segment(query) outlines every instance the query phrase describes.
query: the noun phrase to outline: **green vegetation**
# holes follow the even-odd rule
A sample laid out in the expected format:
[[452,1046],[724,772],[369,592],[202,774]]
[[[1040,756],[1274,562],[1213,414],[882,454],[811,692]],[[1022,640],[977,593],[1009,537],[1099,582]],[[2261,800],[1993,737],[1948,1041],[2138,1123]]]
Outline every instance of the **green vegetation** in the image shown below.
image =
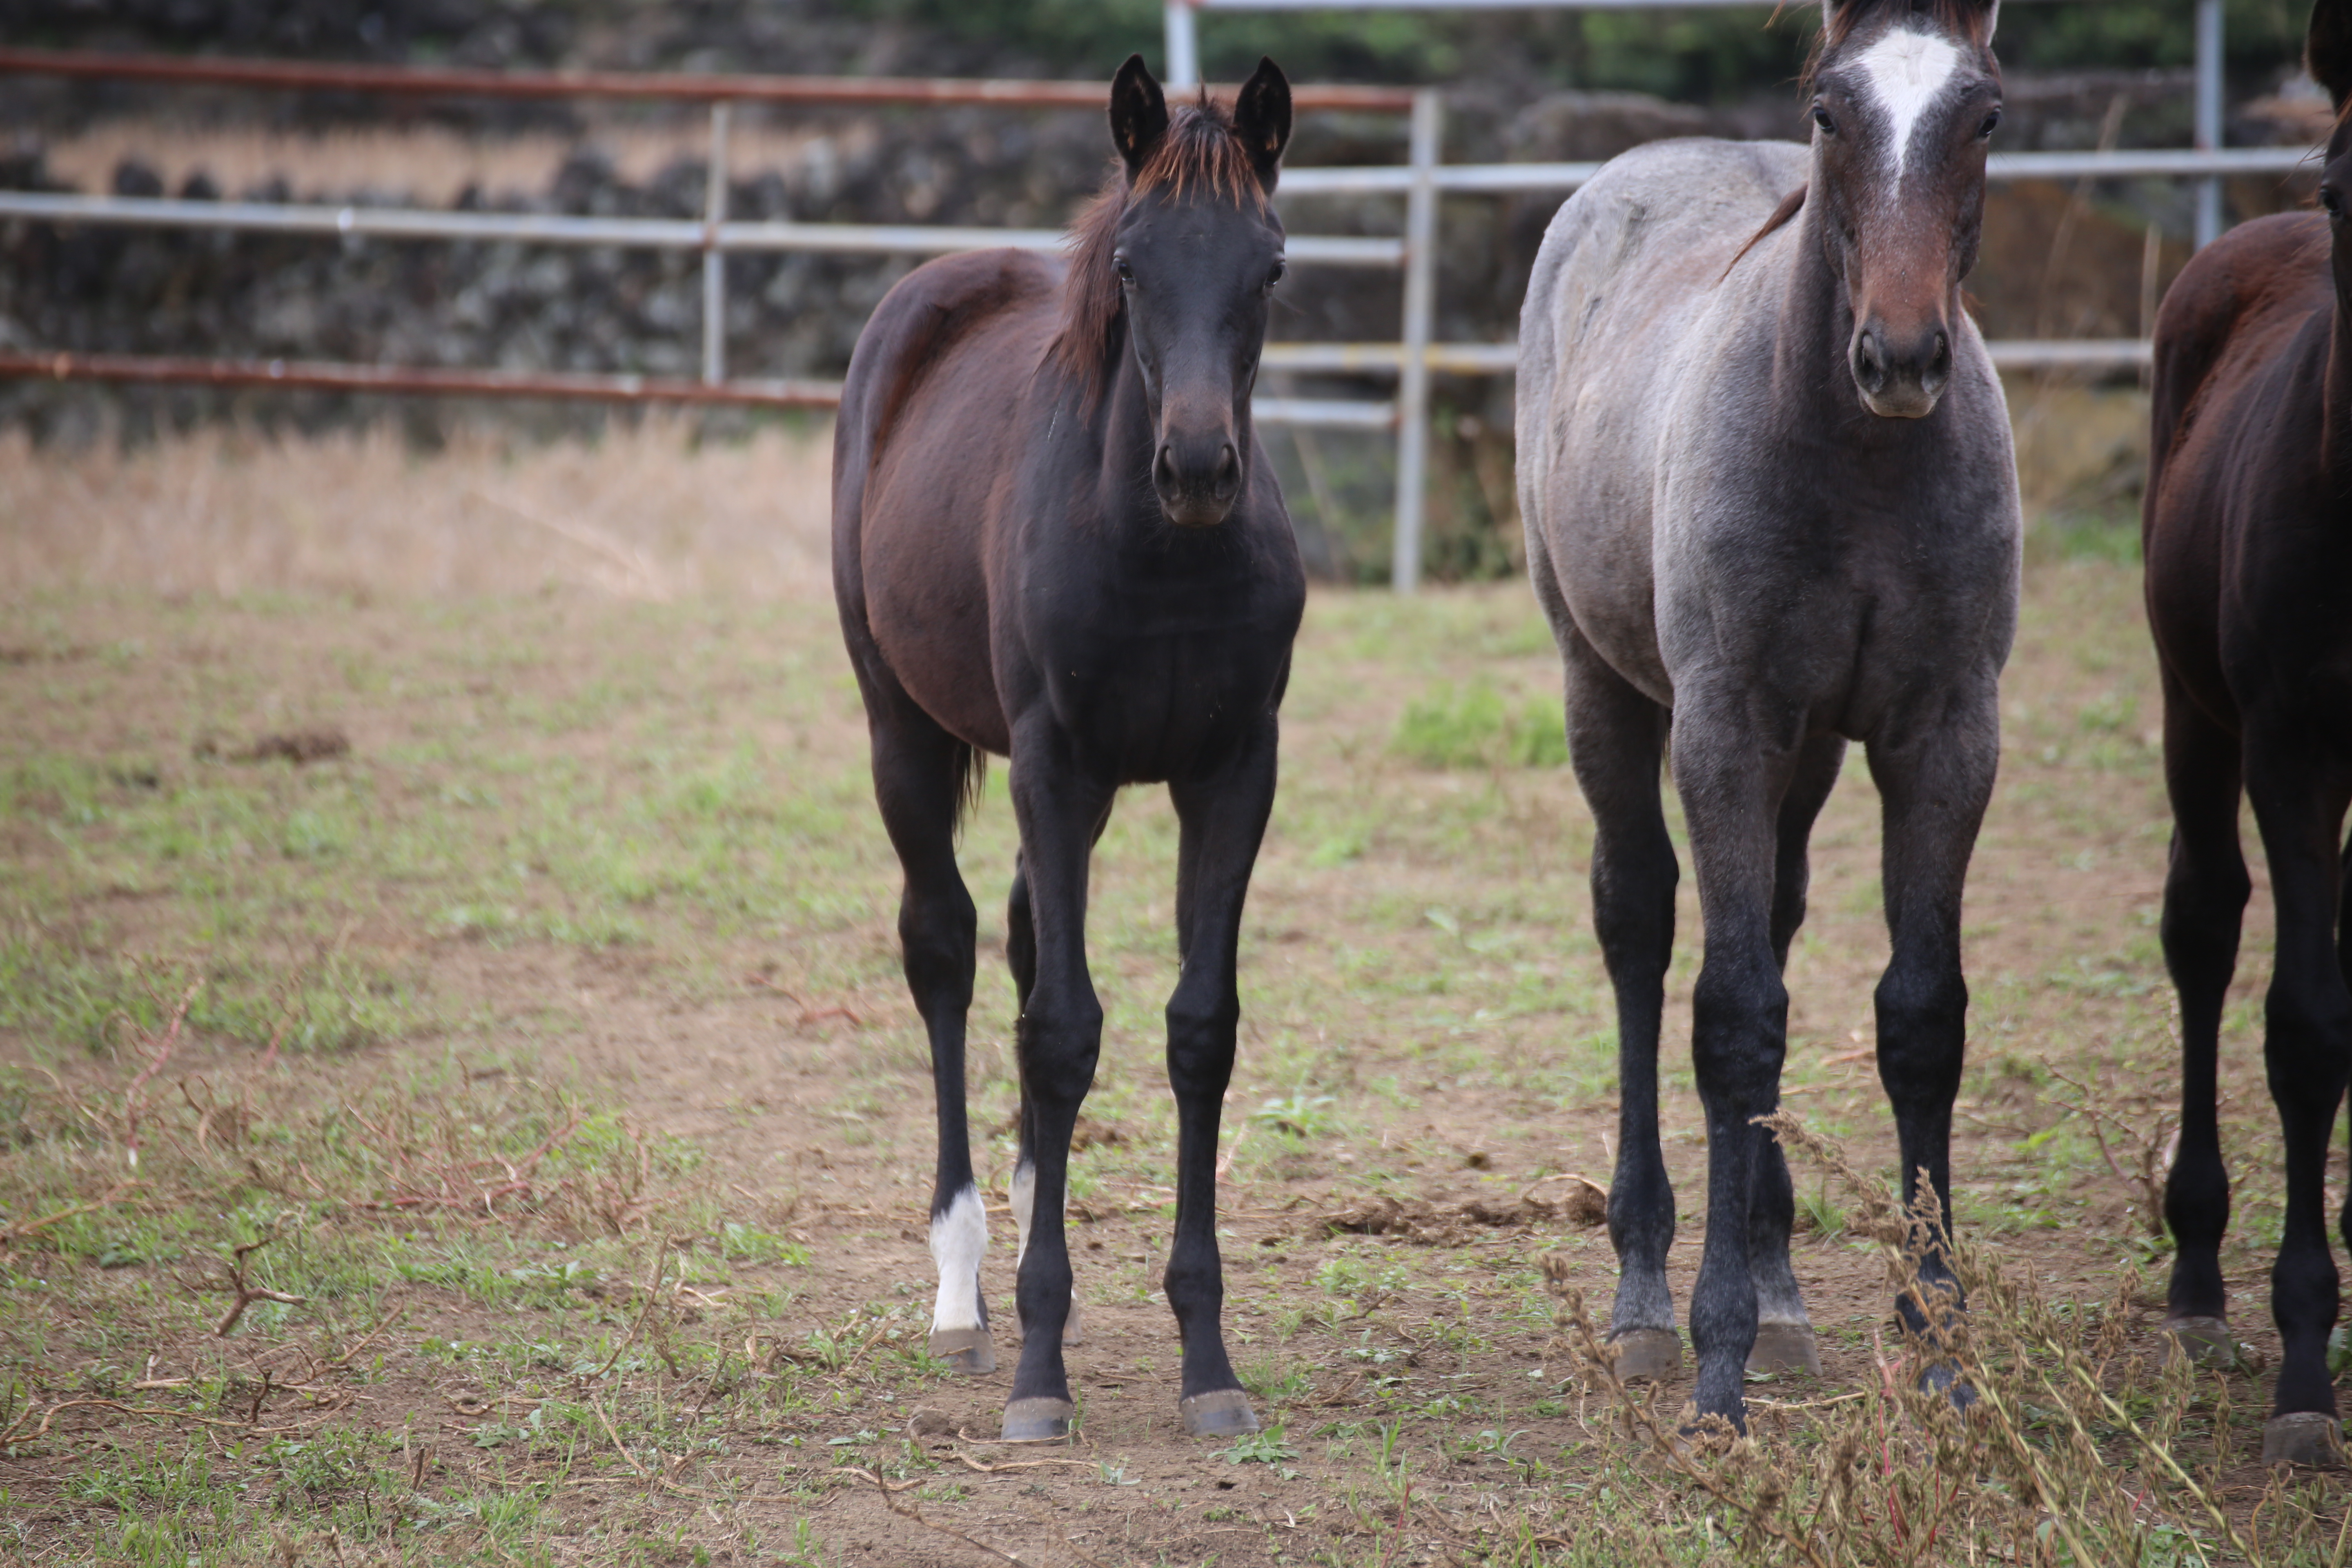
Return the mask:
[[1518,704],[1509,704],[1489,681],[1475,680],[1460,689],[1446,684],[1409,705],[1399,723],[1394,744],[1400,753],[1424,766],[1446,768],[1562,765],[1569,760],[1563,721],[1558,701],[1533,698]]
[[[898,972],[896,866],[868,802],[859,711],[824,603],[380,602],[48,597],[20,608],[0,700],[16,715],[0,790],[0,1550],[31,1564],[257,1562],[822,1564],[980,1553],[941,1528],[1033,1561],[1584,1564],[1805,1559],[1759,1526],[1838,1495],[1837,1455],[1867,1439],[1830,1563],[2237,1560],[2200,1496],[2265,1542],[2254,1562],[2326,1562],[2346,1508],[2340,1479],[2278,1482],[2258,1469],[2263,1279],[2282,1219],[2259,1038],[2266,916],[2255,906],[2223,1064],[2225,1154],[2240,1181],[2225,1253],[2250,1352],[2224,1375],[2153,1369],[2161,1243],[2147,1223],[2178,1084],[2154,916],[2166,818],[2134,569],[2092,551],[2036,552],[2004,704],[2008,754],[1969,889],[1970,1056],[1957,1119],[1956,1196],[1987,1312],[1980,1375],[2021,1398],[2016,1433],[2066,1491],[2084,1549],[2040,1535],[2008,1461],[1885,1388],[1885,1241],[1867,1194],[1895,1161],[1869,1032],[1883,946],[1875,799],[1859,748],[1815,835],[1811,917],[1791,952],[1787,1104],[1854,1150],[1869,1182],[1801,1160],[1799,1254],[1829,1371],[1756,1383],[1753,1445],[1666,1460],[1577,1345],[1565,1288],[1604,1300],[1614,1269],[1594,1204],[1616,1133],[1614,1017],[1586,901],[1591,828],[1558,747],[1557,653],[1525,587],[1315,596],[1285,712],[1285,776],[1244,928],[1243,1047],[1217,1146],[1230,1350],[1266,1428],[1243,1444],[1182,1439],[1165,1292],[1176,1135],[1163,1062],[1177,825],[1160,790],[1124,794],[1097,852],[1089,951],[1107,1028],[1072,1169],[1080,1446],[1010,1451],[985,1442],[1005,1378],[955,1378],[925,1353],[930,1064]],[[968,1068],[976,1160],[997,1231],[983,1272],[992,1311],[1010,1306],[1013,997],[999,955],[1014,833],[1000,767],[960,848],[982,924]],[[1693,1239],[1706,1155],[1683,1038],[1700,921],[1685,875],[1662,1069],[1666,1158]],[[264,731],[338,725],[351,752],[301,765],[228,760]],[[2088,1365],[2122,1415],[2050,1385]],[[2190,1485],[2152,1469],[2148,1432],[2168,1432]],[[1895,1508],[1944,1531],[1888,1536]]]

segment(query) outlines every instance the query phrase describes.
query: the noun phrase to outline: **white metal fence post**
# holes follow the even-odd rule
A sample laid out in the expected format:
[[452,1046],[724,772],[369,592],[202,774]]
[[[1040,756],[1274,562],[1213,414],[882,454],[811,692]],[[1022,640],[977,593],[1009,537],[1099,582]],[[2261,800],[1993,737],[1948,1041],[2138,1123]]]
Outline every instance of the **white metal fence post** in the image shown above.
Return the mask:
[[707,173],[705,220],[702,246],[702,379],[707,385],[719,385],[726,380],[725,332],[726,329],[725,253],[719,242],[728,207],[728,139],[730,105],[720,100],[711,106],[709,151]]
[[1164,14],[1167,83],[1172,87],[1194,87],[1201,81],[1195,12],[1192,0],[1165,0]]
[[1437,90],[1425,89],[1415,92],[1410,122],[1409,160],[1412,176],[1406,214],[1402,363],[1396,413],[1398,422],[1394,534],[1392,543],[1392,588],[1401,595],[1413,593],[1420,580],[1429,432],[1429,358],[1434,296],[1438,203],[1436,171],[1441,149],[1443,99]]
[[[2210,153],[2221,146],[2224,84],[2222,0],[2198,0],[2195,21],[2195,73],[2194,140],[2197,150]],[[2196,184],[2195,244],[2200,249],[2219,237],[2222,228],[2221,184],[2219,176],[2206,175]]]

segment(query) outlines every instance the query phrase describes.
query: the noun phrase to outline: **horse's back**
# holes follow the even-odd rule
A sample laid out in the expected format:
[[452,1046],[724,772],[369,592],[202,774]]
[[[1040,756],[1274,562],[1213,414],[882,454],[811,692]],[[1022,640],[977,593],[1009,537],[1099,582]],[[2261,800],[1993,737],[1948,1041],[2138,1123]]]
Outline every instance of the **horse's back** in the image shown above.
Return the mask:
[[2237,707],[2223,670],[2224,605],[2245,599],[2251,584],[2231,582],[2232,569],[2268,555],[2231,542],[2234,531],[2292,521],[2293,491],[2317,474],[2319,415],[2333,289],[2326,221],[2312,213],[2271,216],[2237,226],[2193,257],[2167,294],[2155,328],[2149,475],[2142,518],[2151,633],[2176,681],[2216,721],[2234,730]]
[[984,534],[992,497],[1024,443],[1018,423],[1028,416],[1027,391],[1055,325],[1062,279],[1060,264],[1032,253],[1004,249],[948,256],[918,268],[886,294],[861,334],[846,376],[835,441],[833,548],[835,591],[854,655],[887,665],[888,675],[941,725],[971,745],[1002,752],[1008,744],[990,665]]

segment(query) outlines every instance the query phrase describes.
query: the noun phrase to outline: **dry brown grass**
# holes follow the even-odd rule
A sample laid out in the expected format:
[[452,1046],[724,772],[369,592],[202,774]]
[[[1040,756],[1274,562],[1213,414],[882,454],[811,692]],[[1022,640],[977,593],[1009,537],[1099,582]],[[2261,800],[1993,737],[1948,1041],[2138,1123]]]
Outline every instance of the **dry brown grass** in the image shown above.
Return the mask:
[[829,435],[766,428],[741,441],[697,443],[684,421],[656,417],[627,429],[615,424],[599,441],[529,445],[466,433],[428,458],[385,427],[316,439],[278,440],[236,429],[211,429],[127,452],[102,442],[78,452],[35,447],[18,431],[0,436],[0,580],[21,590],[84,587],[229,595],[265,590],[474,595],[537,590],[550,584],[585,584],[622,596],[659,599],[706,592],[792,597],[821,594],[826,579]]

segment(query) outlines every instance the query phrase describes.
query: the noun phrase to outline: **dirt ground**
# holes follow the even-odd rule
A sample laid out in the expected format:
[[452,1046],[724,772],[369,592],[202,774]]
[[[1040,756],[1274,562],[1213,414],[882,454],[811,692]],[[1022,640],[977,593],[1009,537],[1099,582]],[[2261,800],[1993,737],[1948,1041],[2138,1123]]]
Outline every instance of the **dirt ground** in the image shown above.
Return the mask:
[[[1317,595],[1285,717],[1285,781],[1245,928],[1243,1057],[1227,1108],[1221,1201],[1229,1335],[1268,1432],[1231,1446],[1181,1436],[1173,1324],[1157,1290],[1172,1214],[1172,1116],[1157,1053],[1172,977],[1172,816],[1157,791],[1126,795],[1099,852],[1091,932],[1108,1025],[1070,1215],[1087,1336],[1069,1354],[1083,1419],[1066,1448],[993,1443],[1009,1373],[958,1379],[919,1354],[933,1283],[924,1237],[932,1121],[926,1051],[896,969],[896,869],[869,804],[857,702],[820,591],[627,593],[624,581],[554,581],[506,597],[36,591],[0,603],[0,1548],[25,1562],[1612,1563],[1636,1527],[1674,1562],[1723,1550],[1710,1502],[1636,1451],[1575,1373],[1541,1275],[1547,1256],[1601,1310],[1615,1272],[1593,1205],[1615,1146],[1613,1019],[1583,889],[1590,823],[1554,742],[1555,656],[1525,588]],[[2152,1356],[2168,1249],[2146,1223],[2178,1080],[2155,922],[2168,826],[2157,765],[2157,700],[2128,552],[2037,544],[2006,692],[2004,771],[1970,883],[1965,939],[1974,1004],[1954,1163],[1961,1227],[2011,1275],[2059,1304],[2127,1300],[2129,1345]],[[1893,1139],[1871,1058],[1871,991],[1882,963],[1874,796],[1857,752],[1816,833],[1812,914],[1791,957],[1788,1105],[1890,1177]],[[2227,1036],[2225,1147],[2240,1188],[2226,1262],[2245,1360],[2200,1385],[2191,1445],[2234,1510],[2260,1511],[2267,1260],[2281,1214],[2257,1028],[2269,923],[2260,870]],[[1822,1171],[1801,1162],[1798,1269],[1822,1337],[1824,1374],[1754,1384],[1758,1442],[1802,1447],[1820,1411],[1878,1386],[1888,1345],[1886,1263]],[[985,1289],[1009,1318],[1012,994],[1001,952],[1012,831],[999,770],[963,848],[983,928],[970,1095],[994,1228]],[[1704,1141],[1686,1056],[1699,925],[1686,876],[1665,1047],[1665,1146],[1682,1211],[1672,1278],[1685,1303],[1704,1233]],[[2304,1496],[2333,1526],[2342,1481]]]

